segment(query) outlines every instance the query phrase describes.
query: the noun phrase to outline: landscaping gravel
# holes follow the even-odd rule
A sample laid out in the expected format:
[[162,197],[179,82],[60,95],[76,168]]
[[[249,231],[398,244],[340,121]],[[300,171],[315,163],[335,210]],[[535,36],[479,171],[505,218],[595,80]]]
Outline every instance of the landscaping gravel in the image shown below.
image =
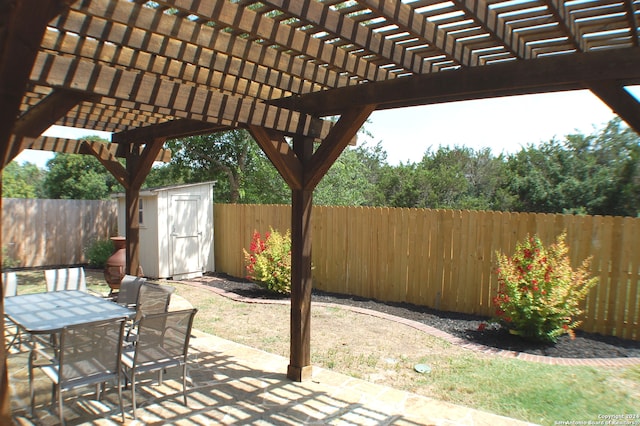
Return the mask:
[[[640,357],[640,342],[584,332],[577,330],[573,339],[568,335],[561,336],[555,344],[543,344],[531,342],[508,332],[495,324],[487,324],[489,318],[479,316],[441,311],[405,303],[386,303],[370,299],[323,292],[314,290],[312,294],[312,302],[320,302],[346,305],[373,310],[423,323],[469,341],[499,349],[522,352],[537,355],[565,358],[611,358]],[[254,283],[225,276],[217,276],[222,279],[210,281],[203,281],[203,284],[216,287],[248,298],[259,299],[287,299],[288,297],[274,294],[266,291]],[[479,331],[480,324],[486,324],[485,330]]]

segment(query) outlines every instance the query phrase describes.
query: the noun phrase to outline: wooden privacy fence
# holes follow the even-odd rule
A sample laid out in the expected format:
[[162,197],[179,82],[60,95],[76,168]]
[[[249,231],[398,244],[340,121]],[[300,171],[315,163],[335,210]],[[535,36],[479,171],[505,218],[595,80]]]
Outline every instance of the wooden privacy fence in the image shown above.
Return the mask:
[[[583,330],[639,341],[640,268],[640,218],[468,211],[315,206],[312,215],[312,255],[314,289],[365,297],[391,302],[407,302],[443,310],[491,316],[494,311],[492,299],[496,291],[496,251],[511,255],[517,242],[529,235],[538,234],[545,245],[555,242],[557,236],[566,230],[572,265],[576,268],[584,258],[592,256],[591,272],[601,280],[591,291],[585,303]],[[271,227],[282,232],[290,228],[290,206],[217,204],[214,211],[216,271],[240,277],[245,276],[243,249],[248,249],[254,230],[264,234]]]
[[117,203],[113,200],[59,200],[2,198],[2,243],[9,258],[19,260],[19,267],[32,267],[79,264],[87,263],[83,250],[95,239],[106,239],[115,235],[117,224]]

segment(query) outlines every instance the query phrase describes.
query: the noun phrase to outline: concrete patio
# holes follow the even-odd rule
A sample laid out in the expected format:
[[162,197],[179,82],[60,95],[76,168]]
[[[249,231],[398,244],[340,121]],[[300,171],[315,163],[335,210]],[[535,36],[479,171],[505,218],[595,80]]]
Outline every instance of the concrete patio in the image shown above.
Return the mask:
[[[527,424],[515,420],[420,396],[371,383],[319,368],[314,368],[313,380],[301,384],[286,379],[287,359],[194,330],[194,336],[191,341],[190,384],[187,391],[189,407],[182,405],[179,369],[169,370],[162,385],[158,385],[155,375],[144,376],[138,390],[138,420],[132,420],[130,391],[123,391],[127,425],[489,425],[493,426]],[[50,383],[42,377],[38,382],[35,417],[28,414],[28,397],[27,354],[10,354],[9,367],[12,393],[12,408],[16,425],[53,425],[58,423],[58,417],[50,402]],[[115,388],[108,388],[102,400],[97,402],[93,388],[88,387],[65,393],[65,418],[68,425],[87,424],[104,425],[121,424]]]

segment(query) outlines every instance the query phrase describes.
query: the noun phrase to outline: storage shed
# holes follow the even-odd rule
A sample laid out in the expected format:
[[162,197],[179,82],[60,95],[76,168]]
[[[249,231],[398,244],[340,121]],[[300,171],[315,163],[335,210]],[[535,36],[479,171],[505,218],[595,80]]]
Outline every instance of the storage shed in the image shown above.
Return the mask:
[[[178,185],[141,190],[139,201],[139,241],[140,245],[139,258],[144,275],[151,278],[166,278],[181,279],[197,277],[208,271],[214,271],[213,187],[215,182]],[[118,202],[118,234],[124,237],[126,216],[125,193],[114,194]]]

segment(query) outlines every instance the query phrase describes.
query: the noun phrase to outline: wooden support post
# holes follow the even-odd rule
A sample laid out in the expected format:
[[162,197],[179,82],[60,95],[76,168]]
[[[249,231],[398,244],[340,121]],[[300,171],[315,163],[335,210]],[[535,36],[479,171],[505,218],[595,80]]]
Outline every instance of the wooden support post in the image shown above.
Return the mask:
[[[5,321],[3,320],[1,337],[3,335],[3,343],[0,349],[0,424],[12,424],[11,411],[11,404],[9,388],[9,375],[7,361],[7,350],[4,341],[5,332],[4,327]],[[4,296],[0,295],[2,303],[0,303],[0,314],[4,319]],[[0,196],[0,225],[5,218],[2,217],[2,199]],[[2,227],[0,226],[0,247],[3,247]],[[3,172],[0,168],[0,194],[2,191],[2,176]],[[4,283],[0,276],[0,284],[4,289]],[[0,267],[4,260],[0,254]]]
[[312,274],[311,251],[311,216],[313,201],[313,191],[318,183],[354,136],[370,114],[375,108],[374,104],[344,112],[329,134],[314,154],[313,138],[298,136],[294,138],[292,151],[285,140],[284,135],[253,126],[248,127],[257,142],[292,190],[291,239],[291,270],[290,361],[287,373],[288,378],[295,381],[310,380],[312,373],[310,350]]
[[288,367],[287,378],[296,381],[310,380],[312,371],[310,354],[311,310],[312,277],[311,272],[311,225],[310,220],[312,208],[312,191],[294,190],[292,196],[292,260],[291,279],[292,277],[290,324],[290,363]]
[[126,163],[127,174],[129,178],[129,185],[127,185],[125,195],[125,207],[126,211],[125,226],[126,242],[127,246],[126,251],[126,268],[127,274],[136,276],[140,266],[139,257],[139,196],[140,186],[134,187],[132,183],[133,179],[130,178],[138,168],[140,157],[136,150],[132,150],[127,156]]
[[[311,220],[313,189],[292,189],[291,242],[291,283],[290,344],[290,363],[288,367],[287,377],[295,381],[303,381],[311,378],[312,370],[310,359],[311,301],[312,284],[311,251]],[[307,162],[312,157],[313,142],[310,138],[294,139],[294,150],[303,163]]]
[[128,183],[126,187],[125,204],[126,202],[126,238],[127,242],[126,259],[126,269],[128,274],[133,275],[138,275],[140,266],[139,255],[140,244],[139,239],[139,193],[141,187],[149,173],[158,154],[162,148],[166,138],[157,138],[144,144],[144,147],[141,153],[139,143],[133,143],[129,144],[126,155],[126,167]]

